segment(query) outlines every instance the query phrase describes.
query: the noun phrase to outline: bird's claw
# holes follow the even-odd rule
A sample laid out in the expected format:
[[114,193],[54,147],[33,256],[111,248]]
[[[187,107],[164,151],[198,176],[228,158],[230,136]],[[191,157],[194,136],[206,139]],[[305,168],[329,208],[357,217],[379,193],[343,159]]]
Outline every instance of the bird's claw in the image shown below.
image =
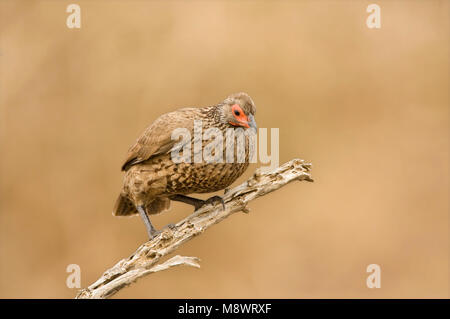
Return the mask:
[[162,233],[162,230],[155,230],[153,231],[148,233],[149,237],[149,241],[153,240],[156,237]]
[[150,233],[149,234],[149,240],[151,240],[158,236],[159,235],[164,232],[165,229],[169,229],[173,231],[174,230],[176,229],[176,225],[172,223],[165,225],[161,230],[154,230]]
[[205,205],[210,204],[214,205],[219,202],[219,204],[220,202],[224,211],[225,209],[225,203],[222,197],[218,196],[214,196],[209,198],[205,201]]
[[219,202],[220,204],[221,202],[223,210],[225,210],[225,203],[222,197],[218,196],[213,196],[209,198],[196,205],[195,206],[195,210],[197,210],[207,205],[214,205]]

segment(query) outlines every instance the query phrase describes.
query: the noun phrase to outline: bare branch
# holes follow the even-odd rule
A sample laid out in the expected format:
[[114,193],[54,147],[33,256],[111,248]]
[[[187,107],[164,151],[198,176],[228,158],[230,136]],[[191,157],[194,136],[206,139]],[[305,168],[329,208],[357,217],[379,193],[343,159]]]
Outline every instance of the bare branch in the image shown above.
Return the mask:
[[178,223],[171,229],[167,228],[159,235],[152,240],[143,244],[130,257],[120,260],[116,265],[109,269],[94,283],[77,294],[76,298],[106,298],[111,296],[121,289],[129,285],[139,278],[154,272],[164,270],[176,265],[189,265],[199,268],[198,259],[194,257],[184,257],[176,256],[161,264],[157,264],[161,259],[174,251],[181,245],[232,214],[239,211],[248,212],[247,203],[259,197],[276,190],[293,181],[313,181],[310,174],[311,164],[307,163],[300,159],[294,159],[271,171],[265,172],[258,168],[253,176],[237,187],[227,192],[223,197],[225,204],[225,211],[221,204],[205,206]]

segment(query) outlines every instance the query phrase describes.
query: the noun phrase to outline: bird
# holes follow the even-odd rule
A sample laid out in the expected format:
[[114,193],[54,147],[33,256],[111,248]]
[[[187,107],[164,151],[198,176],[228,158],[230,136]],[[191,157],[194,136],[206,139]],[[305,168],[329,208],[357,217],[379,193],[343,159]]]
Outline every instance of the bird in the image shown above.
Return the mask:
[[[187,196],[194,193],[210,193],[225,189],[244,173],[249,165],[249,135],[245,135],[245,153],[244,160],[237,160],[238,152],[234,153],[233,161],[194,161],[195,145],[194,154],[187,156],[188,161],[180,162],[173,159],[173,152],[181,140],[172,138],[175,129],[185,129],[189,133],[189,139],[183,144],[189,144],[187,150],[192,150],[192,144],[195,144],[195,123],[201,123],[203,131],[210,129],[217,129],[226,137],[226,130],[237,129],[246,132],[251,129],[255,135],[257,128],[255,119],[256,107],[251,97],[246,93],[242,92],[229,95],[222,101],[214,105],[203,107],[191,107],[183,108],[161,115],[151,124],[144,131],[130,148],[122,165],[121,170],[125,172],[121,191],[115,203],[113,210],[113,216],[132,216],[139,215],[144,222],[148,236],[150,240],[162,232],[156,229],[150,221],[149,215],[154,215],[169,210],[171,201],[181,202],[194,206],[195,210],[209,204],[221,204],[225,208],[223,199],[219,196],[213,196],[205,200]],[[204,151],[207,144],[203,142],[200,151]],[[237,144],[232,144],[235,151]]]

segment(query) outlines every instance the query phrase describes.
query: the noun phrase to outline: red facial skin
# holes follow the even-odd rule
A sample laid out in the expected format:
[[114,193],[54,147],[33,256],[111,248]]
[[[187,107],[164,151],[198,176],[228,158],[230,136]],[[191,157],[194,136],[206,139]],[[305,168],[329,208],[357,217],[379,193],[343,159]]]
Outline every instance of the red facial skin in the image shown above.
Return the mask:
[[[231,122],[231,121],[228,123],[234,126],[241,126],[249,129],[248,118],[245,114],[241,108],[238,104],[234,104],[232,107],[232,113],[236,120],[236,122]],[[239,115],[235,114],[238,113]]]

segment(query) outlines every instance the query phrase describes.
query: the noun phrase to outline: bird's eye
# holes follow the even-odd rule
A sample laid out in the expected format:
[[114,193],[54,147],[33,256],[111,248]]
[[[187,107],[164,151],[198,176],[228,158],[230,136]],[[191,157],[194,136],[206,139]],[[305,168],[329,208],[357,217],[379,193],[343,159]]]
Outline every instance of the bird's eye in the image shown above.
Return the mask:
[[237,117],[238,116],[240,115],[240,112],[237,110],[235,110],[234,113]]

